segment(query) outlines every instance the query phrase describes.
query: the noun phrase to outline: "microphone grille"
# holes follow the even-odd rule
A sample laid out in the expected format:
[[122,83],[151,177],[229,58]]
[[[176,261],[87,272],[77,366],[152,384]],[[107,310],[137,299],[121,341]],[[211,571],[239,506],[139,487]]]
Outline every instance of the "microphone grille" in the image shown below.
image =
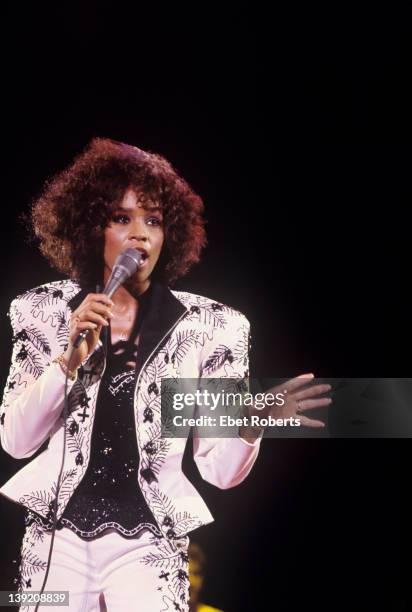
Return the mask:
[[142,259],[142,254],[137,250],[133,248],[128,248],[119,255],[116,260],[115,265],[119,265],[127,269],[130,277],[137,271]]

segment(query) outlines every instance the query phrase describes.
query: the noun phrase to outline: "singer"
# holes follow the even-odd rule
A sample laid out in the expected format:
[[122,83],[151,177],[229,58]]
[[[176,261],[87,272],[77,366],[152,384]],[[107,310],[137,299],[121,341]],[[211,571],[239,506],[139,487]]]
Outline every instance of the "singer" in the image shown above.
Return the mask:
[[[95,138],[67,169],[48,181],[32,209],[31,224],[45,258],[67,278],[32,289],[12,301],[9,314],[14,333],[12,361],[0,412],[1,447],[18,460],[37,455],[0,488],[0,493],[26,508],[26,528],[22,543],[18,582],[19,591],[69,591],[69,611],[152,612],[189,610],[188,533],[214,520],[202,498],[182,472],[181,463],[187,440],[162,438],[160,407],[161,382],[163,378],[238,378],[248,388],[249,322],[241,312],[202,296],[169,288],[198,261],[206,241],[201,200],[163,157],[114,140]],[[202,439],[193,428],[193,456],[202,477],[221,489],[232,487],[245,480],[257,457],[262,430],[242,426],[236,438]],[[329,390],[327,384],[301,390],[308,378],[299,377],[286,383],[289,393],[285,405],[278,409],[266,406],[259,416],[294,417],[299,411],[329,404],[330,399],[314,397]],[[299,414],[300,419],[306,426],[319,427],[324,424]],[[65,387],[68,393],[68,411],[64,410]],[[48,610],[61,610],[61,606],[48,605]]]
[[[14,333],[12,362],[1,409],[1,442],[4,450],[17,459],[32,457],[47,440],[49,445],[1,488],[1,493],[26,508],[26,529],[21,548],[19,590],[40,592],[46,575],[45,591],[70,591],[70,611],[96,610],[153,612],[188,610],[188,533],[214,520],[204,502],[180,469],[186,440],[160,438],[159,390],[162,377],[248,377],[249,323],[243,314],[208,298],[168,288],[197,262],[206,243],[202,201],[164,158],[123,143],[101,138],[93,140],[68,168],[47,182],[41,196],[33,206],[31,220],[43,254],[67,279],[38,286],[13,300],[9,313]],[[221,489],[237,486],[248,475],[258,454],[260,438],[255,430],[242,429],[237,439],[201,439],[193,432],[193,457],[203,478]],[[104,291],[119,255],[129,248],[139,250],[139,264],[135,273],[109,297]],[[66,424],[62,417],[66,376],[68,380],[69,406]],[[56,485],[65,449],[64,461],[55,517]],[[86,338],[73,348],[80,333],[87,331]],[[53,553],[48,560],[55,520]],[[47,610],[62,610],[52,605]]]

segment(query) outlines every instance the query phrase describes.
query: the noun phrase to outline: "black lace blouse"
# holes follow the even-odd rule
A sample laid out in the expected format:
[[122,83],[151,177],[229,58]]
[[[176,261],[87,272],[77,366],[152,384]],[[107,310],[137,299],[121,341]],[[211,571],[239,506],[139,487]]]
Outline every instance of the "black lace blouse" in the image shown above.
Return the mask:
[[108,332],[106,368],[100,384],[92,433],[90,459],[85,475],[71,497],[58,524],[58,528],[67,527],[83,538],[92,538],[110,528],[114,528],[126,537],[133,537],[145,527],[158,536],[162,535],[140,489],[137,478],[139,462],[134,411],[134,392],[138,371],[129,364],[136,363],[138,348],[134,341],[140,330],[144,315],[147,310],[150,291],[146,291],[139,303],[138,317],[129,341],[120,341],[112,346]]

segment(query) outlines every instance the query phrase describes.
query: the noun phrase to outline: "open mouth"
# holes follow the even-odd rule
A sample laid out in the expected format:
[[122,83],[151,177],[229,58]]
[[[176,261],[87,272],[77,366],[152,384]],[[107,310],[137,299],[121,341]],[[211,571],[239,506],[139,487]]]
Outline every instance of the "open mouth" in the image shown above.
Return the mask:
[[136,250],[138,250],[142,257],[141,256],[141,261],[140,265],[142,265],[148,258],[149,257],[147,252],[143,249],[140,249],[140,248]]

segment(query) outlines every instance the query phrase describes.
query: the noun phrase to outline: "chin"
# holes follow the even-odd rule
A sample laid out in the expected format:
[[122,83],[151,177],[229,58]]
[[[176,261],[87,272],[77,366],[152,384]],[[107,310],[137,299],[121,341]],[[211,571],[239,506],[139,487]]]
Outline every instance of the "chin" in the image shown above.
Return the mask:
[[129,281],[129,284],[134,287],[139,286],[146,283],[146,282],[150,281],[151,277],[151,272],[149,273],[148,274],[145,270],[142,274],[143,270],[141,273],[137,272]]

